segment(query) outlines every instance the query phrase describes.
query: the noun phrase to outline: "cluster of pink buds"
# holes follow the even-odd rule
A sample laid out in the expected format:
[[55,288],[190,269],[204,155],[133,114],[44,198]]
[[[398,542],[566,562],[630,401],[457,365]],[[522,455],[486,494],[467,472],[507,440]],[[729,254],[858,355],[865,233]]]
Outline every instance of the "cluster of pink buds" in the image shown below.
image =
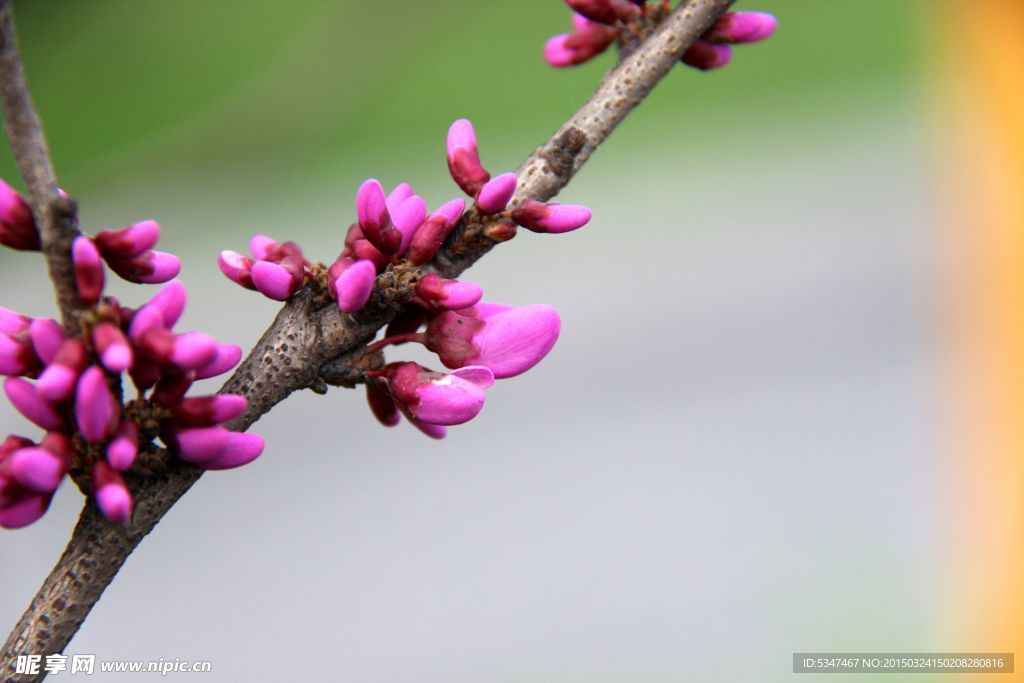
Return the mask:
[[[413,266],[430,263],[466,212],[466,200],[457,197],[429,213],[425,200],[414,192],[410,184],[402,181],[387,194],[378,179],[367,179],[356,193],[356,221],[348,227],[342,252],[325,271],[326,290],[342,312],[355,313],[368,303],[378,276],[392,266],[403,262]],[[492,178],[480,161],[474,129],[469,120],[454,121],[447,136],[447,161],[452,178],[466,194],[475,199],[475,209],[486,235],[500,242],[514,237],[517,225],[539,233],[564,233],[586,225],[592,214],[583,206],[547,203],[526,199],[510,210],[509,205],[518,185],[515,173],[505,173]],[[219,253],[218,264],[223,274],[235,283],[278,301],[287,301],[310,281],[316,280],[323,267],[313,266],[294,242],[280,243],[264,235],[255,235],[250,241],[251,257],[228,249]],[[478,291],[480,287],[468,283],[446,282],[425,298],[434,306],[451,309],[468,306],[468,293]]]
[[[633,2],[625,0],[565,0],[574,11],[571,33],[554,36],[545,44],[544,57],[549,64],[556,67],[566,67],[584,63],[602,52],[636,26],[645,26],[667,15],[670,9],[667,0],[660,3]],[[756,42],[768,38],[775,30],[778,22],[773,15],[760,12],[727,12],[687,50],[681,61],[690,66],[703,70],[719,68],[729,63],[732,56],[730,45]]]
[[[384,425],[396,425],[402,414],[429,436],[444,437],[446,427],[471,420],[482,408],[485,390],[497,379],[518,375],[538,363],[553,347],[561,325],[555,309],[539,305],[518,308],[480,303],[484,289],[476,283],[446,279],[429,272],[416,279],[411,311],[390,325],[385,338],[370,347],[371,352],[389,344],[418,341],[437,354],[452,373],[438,373],[414,363],[392,363],[366,374],[368,398],[372,411]],[[367,179],[356,193],[356,220],[347,231],[342,252],[329,267],[311,264],[293,242],[280,243],[260,234],[250,241],[251,256],[224,250],[217,259],[222,272],[235,283],[276,300],[288,300],[306,284],[324,277],[323,288],[343,313],[356,313],[370,301],[378,275],[400,264],[419,266],[430,263],[466,214],[467,201],[457,197],[429,213],[425,200],[403,181],[387,194],[378,179]],[[474,225],[495,242],[514,238],[518,225],[536,233],[564,233],[584,226],[592,217],[588,208],[526,199],[512,204],[518,181],[514,172],[492,176],[481,163],[474,127],[467,119],[454,121],[447,134],[447,163],[452,179],[475,203],[472,208]]]
[[[111,521],[126,522],[132,515],[132,497],[123,477],[158,438],[175,455],[204,469],[227,469],[248,463],[261,454],[264,441],[257,435],[231,432],[222,425],[243,414],[248,402],[238,395],[185,396],[193,382],[225,373],[241,360],[241,347],[220,343],[202,332],[173,332],[186,304],[186,288],[177,280],[171,281],[138,310],[123,306],[112,296],[103,297],[104,261],[121,276],[136,282],[164,282],[179,270],[177,257],[152,250],[159,236],[159,226],[150,220],[119,230],[77,237],[71,253],[83,311],[80,317],[81,336],[68,336],[56,320],[30,318],[0,306],[0,374],[8,375],[2,387],[11,403],[21,414],[46,432],[38,443],[22,436],[10,436],[0,446],[0,527],[21,528],[42,516],[66,473],[87,484],[100,511]],[[127,376],[135,386],[136,398],[125,401],[123,383]],[[10,226],[11,212],[6,212],[3,223]]]

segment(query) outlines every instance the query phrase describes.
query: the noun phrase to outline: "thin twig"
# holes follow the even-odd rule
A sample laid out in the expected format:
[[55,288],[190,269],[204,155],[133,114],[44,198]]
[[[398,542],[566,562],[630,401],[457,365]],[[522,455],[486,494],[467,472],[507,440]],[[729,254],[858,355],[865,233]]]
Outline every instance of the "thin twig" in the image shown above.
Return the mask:
[[80,308],[71,258],[71,243],[77,235],[77,206],[72,198],[59,195],[57,181],[40,120],[31,96],[18,50],[11,0],[0,0],[0,97],[3,103],[5,128],[21,175],[26,185],[36,224],[40,229],[42,247],[50,277],[54,287],[65,330],[71,334],[77,334],[79,327],[76,311]]
[[[341,314],[336,307],[318,304],[307,289],[298,294],[282,308],[275,321],[220,391],[244,395],[249,401],[248,411],[228,427],[242,432],[293,391],[321,385],[320,369],[334,359],[357,352],[374,338],[380,329],[402,311],[416,278],[430,269],[452,278],[473,264],[495,245],[468,219],[455,231],[431,267],[415,269],[403,267],[382,274],[370,305],[355,315]],[[200,476],[200,470],[177,462],[163,476],[130,480],[137,505],[132,521],[124,526],[107,523],[88,501],[68,546],[8,639],[0,662],[10,681],[42,680],[42,676],[20,677],[13,675],[18,654],[53,654],[62,652],[130,553]],[[516,202],[528,197],[546,201],[564,187],[597,148],[675,64],[692,42],[732,4],[732,0],[689,0],[676,9],[661,27],[606,77],[589,101],[520,167]]]

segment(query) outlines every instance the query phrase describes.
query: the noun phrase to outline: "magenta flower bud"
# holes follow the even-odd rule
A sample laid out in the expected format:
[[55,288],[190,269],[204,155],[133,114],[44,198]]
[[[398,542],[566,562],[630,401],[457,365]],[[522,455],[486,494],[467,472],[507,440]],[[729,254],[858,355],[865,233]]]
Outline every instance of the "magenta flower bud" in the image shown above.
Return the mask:
[[244,396],[229,394],[186,398],[170,409],[175,422],[188,427],[208,427],[224,423],[234,419],[244,413],[247,407],[247,400]]
[[424,199],[417,195],[412,195],[400,204],[391,214],[393,224],[403,237],[397,254],[404,254],[408,249],[416,232],[423,224],[426,219],[427,208]]
[[26,380],[16,377],[10,377],[4,381],[4,390],[11,404],[26,418],[46,430],[58,430],[64,427],[64,420],[54,407],[41,396],[35,386]]
[[701,70],[710,70],[723,67],[731,61],[732,53],[729,46],[711,43],[700,40],[696,40],[682,57],[681,62]]
[[416,287],[416,294],[426,303],[442,308],[455,310],[470,307],[479,302],[483,294],[483,288],[479,285],[468,281],[446,280],[432,273],[425,276],[418,281]]
[[113,434],[117,427],[121,416],[121,407],[111,391],[104,373],[98,366],[91,366],[83,372],[78,383],[75,398],[75,416],[80,433],[89,443],[103,443]]
[[256,290],[251,273],[254,261],[250,258],[236,252],[228,250],[223,250],[218,256],[218,265],[223,274],[234,282],[248,289]]
[[762,12],[725,12],[713,25],[710,30],[700,37],[703,41],[714,43],[751,43],[766,39],[772,35],[777,27],[778,21],[773,15]]
[[397,425],[400,421],[400,414],[393,398],[379,386],[375,381],[369,381],[365,384],[367,401],[372,413],[381,424],[387,427],[392,427]]
[[34,351],[43,363],[48,363],[52,362],[64,341],[64,334],[62,326],[54,320],[40,318],[32,321],[30,325],[30,336]]
[[518,180],[514,173],[506,173],[495,177],[486,183],[481,189],[477,198],[477,209],[486,214],[494,214],[503,211],[514,194]]
[[387,391],[413,419],[426,423],[445,426],[461,424],[470,420],[478,414],[483,407],[485,396],[480,380],[482,375],[490,375],[493,382],[493,376],[487,368],[480,368],[478,373],[473,374],[473,381],[454,374],[437,373],[415,363],[403,362],[384,366],[384,375],[387,381]]
[[412,265],[416,265],[431,262],[461,217],[465,208],[465,201],[461,198],[448,202],[428,217],[426,221],[414,234],[409,248],[407,258]]
[[245,465],[259,457],[264,449],[264,441],[262,437],[256,434],[229,432],[227,444],[221,454],[198,464],[204,470],[222,470],[235,468]]
[[94,237],[96,245],[105,258],[121,260],[135,257],[152,248],[158,240],[160,235],[160,228],[155,220],[145,220],[123,229],[102,231]]
[[337,301],[339,309],[346,313],[353,313],[361,309],[368,301],[375,285],[377,272],[374,264],[367,260],[359,260],[344,270],[334,283],[334,287],[337,294]]
[[118,471],[125,471],[131,468],[137,458],[138,450],[138,427],[133,421],[125,420],[119,426],[116,433],[107,446],[106,451],[106,458],[111,467]]
[[266,261],[256,261],[252,267],[252,281],[258,291],[268,298],[279,301],[287,301],[303,286],[305,277],[302,262],[293,257],[287,257],[278,263],[274,263]]
[[131,517],[133,504],[132,497],[124,481],[118,472],[105,462],[101,460],[95,464],[92,471],[93,493],[97,505],[104,516],[109,520],[116,523],[126,523]]
[[166,407],[175,405],[181,401],[193,384],[193,374],[188,371],[176,374],[165,374],[157,381],[150,396],[151,401]]
[[574,65],[578,63],[575,59],[575,51],[567,47],[567,41],[571,38],[570,34],[558,34],[547,40],[544,46],[543,52],[543,56],[546,62],[551,66],[558,68],[562,68]]
[[57,403],[65,401],[72,397],[80,374],[88,364],[88,354],[85,346],[81,339],[74,338],[65,340],[52,362],[46,367],[39,377],[36,387],[40,395],[47,401],[51,403]]
[[31,494],[26,492],[16,500],[0,508],[0,527],[7,529],[14,529],[21,528],[33,523],[44,515],[49,506],[52,496],[45,494]]
[[220,375],[232,369],[240,362],[242,354],[242,348],[233,344],[218,344],[214,359],[209,363],[195,370],[194,375],[196,380],[206,379]]
[[391,257],[381,252],[365,239],[360,239],[353,245],[352,254],[355,260],[367,260],[372,262],[378,270],[383,271],[391,261]]
[[96,304],[101,298],[104,286],[104,274],[102,260],[99,252],[90,238],[84,235],[76,238],[72,245],[72,257],[79,298],[83,305],[88,307]]
[[257,234],[251,237],[249,243],[250,251],[256,260],[269,260],[272,252],[276,251],[280,245],[278,242],[269,236]]
[[201,332],[188,332],[176,336],[170,358],[170,362],[184,370],[193,370],[207,365],[213,361],[217,355],[218,345],[215,339],[209,335]]
[[145,284],[160,284],[170,281],[180,273],[181,267],[180,260],[175,255],[157,251],[149,251],[131,261],[133,268],[131,272],[134,277],[126,277],[122,272],[117,273],[129,281]]
[[629,19],[636,10],[635,6],[621,0],[566,0],[567,4],[578,14],[593,21],[608,25],[614,24],[616,21]]
[[133,360],[133,353],[132,348],[122,331],[112,323],[107,322],[96,325],[92,330],[92,341],[104,367],[111,372],[120,373],[131,367]]
[[446,312],[436,317],[427,327],[425,346],[437,354],[448,368],[456,368],[477,365],[489,368],[497,379],[506,378],[523,373],[539,363],[554,346],[560,331],[560,319],[555,308],[543,305],[531,305],[498,312],[485,318],[462,315],[454,312]]
[[151,298],[148,304],[160,312],[165,327],[171,329],[178,322],[185,308],[187,297],[187,291],[183,283],[178,280],[172,280]]
[[198,464],[211,460],[224,453],[229,443],[231,432],[220,426],[179,430],[174,436],[180,458],[188,462]]
[[134,313],[129,326],[129,338],[133,341],[138,342],[148,332],[155,329],[159,329],[166,330],[160,310],[154,306],[144,305]]
[[40,361],[34,350],[30,340],[23,334],[16,336],[0,333],[0,375],[18,376],[23,375],[32,375],[40,369]]
[[12,453],[6,461],[10,474],[18,484],[35,493],[51,493],[57,489],[66,472],[69,461],[43,448],[37,447],[22,449]]
[[482,166],[479,156],[475,132],[471,122],[466,119],[458,119],[450,126],[447,137],[447,163],[452,178],[467,195],[475,196],[490,178],[488,171]]
[[40,234],[35,224],[31,208],[22,196],[4,181],[0,179],[0,244],[16,250],[33,251],[39,251],[41,247]]
[[0,333],[7,334],[14,334],[25,331],[29,328],[32,319],[17,312],[7,308],[0,306]]
[[561,233],[571,231],[583,226],[590,220],[592,214],[588,208],[576,205],[548,204],[527,198],[511,212],[511,218],[518,224],[530,230],[540,233]]
[[389,212],[393,215],[400,205],[414,194],[412,187],[409,183],[404,182],[397,185],[386,198],[386,206]]
[[402,233],[392,225],[383,189],[377,179],[369,179],[362,184],[357,193],[356,201],[359,226],[364,237],[380,251],[385,254],[395,254],[401,245]]

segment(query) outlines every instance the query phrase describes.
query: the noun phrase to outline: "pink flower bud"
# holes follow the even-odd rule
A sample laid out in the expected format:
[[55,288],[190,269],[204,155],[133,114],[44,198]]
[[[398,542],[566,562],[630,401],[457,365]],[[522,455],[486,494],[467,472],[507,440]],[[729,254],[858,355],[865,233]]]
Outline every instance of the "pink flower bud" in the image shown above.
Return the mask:
[[218,256],[218,265],[224,275],[234,282],[248,289],[256,290],[251,273],[254,261],[250,258],[236,252],[228,250],[223,250]]
[[391,363],[383,369],[387,384],[387,391],[411,418],[426,423],[445,426],[461,424],[475,417],[483,407],[485,396],[480,380],[485,375],[494,376],[485,368],[481,368],[478,373],[472,373],[472,380],[453,374],[436,373],[414,362]]
[[461,217],[465,207],[465,201],[461,199],[456,199],[444,205],[428,217],[426,221],[414,234],[408,251],[407,258],[412,265],[416,265],[431,262]]
[[391,214],[394,226],[400,231],[402,238],[397,254],[404,254],[408,249],[416,232],[423,224],[426,218],[426,205],[421,196],[413,195],[401,203]]
[[447,157],[448,167],[452,178],[467,195],[475,196],[491,177],[480,161],[475,133],[471,122],[466,119],[458,119],[450,127],[447,138]]
[[243,396],[230,394],[186,398],[170,409],[175,422],[187,427],[205,427],[217,425],[230,421],[243,414],[247,407],[247,400]]
[[64,341],[64,335],[63,328],[55,320],[39,318],[32,321],[30,328],[30,337],[37,356],[45,363],[52,362]]
[[418,281],[416,288],[416,294],[426,303],[437,307],[455,310],[469,307],[479,302],[483,294],[483,288],[479,285],[468,281],[446,280],[432,273],[425,276]]
[[101,362],[106,369],[115,373],[120,373],[131,367],[133,360],[133,351],[127,339],[119,328],[112,323],[106,322],[96,325],[92,330],[92,339],[96,350],[99,354]]
[[262,437],[256,434],[229,432],[227,444],[221,454],[198,464],[204,470],[222,470],[236,468],[251,462],[261,455],[264,449],[264,441]]
[[41,396],[35,386],[26,380],[15,377],[10,377],[4,381],[4,389],[11,404],[26,418],[46,430],[57,430],[64,427],[64,420],[54,407]]
[[249,243],[250,251],[255,259],[260,260],[269,260],[271,252],[276,251],[280,245],[278,242],[269,236],[257,234],[251,237]]
[[518,180],[514,173],[506,173],[495,177],[486,183],[481,189],[477,198],[477,209],[486,214],[494,214],[503,211],[514,194]]
[[709,43],[702,40],[696,40],[682,57],[681,62],[701,70],[710,70],[723,67],[731,61],[732,53],[729,45],[724,45]]
[[714,24],[711,29],[701,36],[702,40],[712,43],[751,43],[766,39],[773,34],[778,24],[777,20],[773,15],[762,12],[725,12]]
[[540,233],[562,233],[577,229],[589,222],[592,214],[588,208],[576,205],[547,204],[530,199],[526,199],[512,211],[511,216],[516,223],[530,230]]
[[562,68],[574,65],[578,63],[575,59],[575,51],[567,47],[566,43],[570,37],[570,34],[559,34],[548,39],[544,46],[543,53],[544,59],[549,65],[558,68]]
[[117,273],[129,281],[147,284],[159,284],[167,282],[176,277],[180,273],[181,265],[178,257],[172,254],[156,251],[150,251],[132,260],[133,268],[132,273],[135,277],[127,277],[121,273]]
[[438,316],[428,325],[426,333],[426,347],[438,354],[448,368],[460,368],[472,365],[488,367],[496,378],[507,378],[523,373],[539,363],[554,346],[560,331],[560,319],[555,308],[543,305],[531,305],[493,313],[485,318],[464,315],[454,312],[447,312]]
[[27,330],[29,327],[32,319],[17,312],[7,308],[0,306],[0,333],[7,334],[13,334]]
[[368,179],[360,187],[356,196],[357,213],[360,228],[364,237],[380,251],[385,254],[393,254],[397,252],[401,244],[402,234],[391,222],[391,218],[386,203],[386,199],[380,183],[375,179]]
[[155,329],[166,329],[164,325],[163,315],[157,307],[149,305],[144,305],[134,313],[129,326],[129,338],[133,341],[138,341],[149,331]]
[[183,283],[178,280],[172,280],[151,298],[148,304],[160,312],[165,327],[171,329],[178,322],[185,308],[187,297],[187,291]]
[[138,450],[138,428],[134,422],[125,419],[120,425],[114,436],[107,446],[106,451],[106,458],[111,467],[119,471],[125,471],[131,468],[137,458]]
[[60,349],[53,360],[40,375],[37,384],[37,390],[44,399],[51,403],[57,403],[65,401],[72,397],[80,374],[88,364],[88,354],[85,346],[81,339],[73,338],[64,341]]
[[240,362],[242,355],[242,351],[241,347],[233,344],[218,344],[215,357],[211,362],[195,370],[194,374],[196,380],[206,379],[220,375],[232,369]]
[[265,261],[256,261],[252,267],[252,280],[255,287],[265,296],[276,301],[288,301],[302,286],[305,280],[303,265],[299,260],[293,257],[288,257],[277,263]]
[[400,422],[400,414],[393,398],[373,381],[366,382],[366,393],[367,401],[372,413],[381,424],[388,427],[392,427],[396,425]]
[[89,443],[103,443],[114,433],[120,420],[121,408],[110,389],[106,376],[98,366],[91,366],[83,372],[78,382],[75,399],[75,416],[80,433]]
[[4,181],[0,179],[0,244],[16,250],[37,251],[41,249],[40,234],[35,224],[31,208],[22,196]]
[[617,37],[619,30],[575,14],[573,17],[574,33],[554,36],[546,44],[544,50],[545,60],[551,65],[557,67],[565,67],[584,63],[604,51]]
[[8,505],[0,507],[0,527],[8,529],[15,529],[24,527],[36,521],[44,515],[49,506],[52,496],[45,494],[31,494],[26,492]]
[[179,457],[187,462],[198,464],[211,460],[224,453],[228,445],[231,432],[224,428],[219,426],[179,430],[174,437],[178,450]]
[[339,277],[334,281],[334,287],[337,294],[337,301],[339,309],[346,313],[353,313],[361,309],[367,303],[375,285],[377,272],[373,263],[367,260],[361,260],[355,262],[343,271]]
[[599,23],[610,25],[619,20],[627,20],[636,13],[636,7],[622,0],[566,0],[567,4],[576,12],[586,18]]
[[413,190],[410,184],[404,182],[397,185],[386,198],[386,206],[391,215],[400,205],[414,194]]
[[109,520],[116,523],[126,523],[131,517],[133,504],[132,497],[124,481],[118,472],[105,462],[101,460],[95,464],[92,471],[93,493],[97,505],[104,516]]
[[353,246],[352,254],[356,260],[367,260],[372,262],[379,271],[385,269],[391,260],[390,256],[384,254],[377,249],[365,239],[359,239]]
[[104,274],[102,262],[99,252],[90,238],[86,236],[78,236],[72,244],[72,256],[79,298],[84,306],[93,306],[100,300],[104,286]]
[[201,332],[189,332],[176,336],[170,358],[171,363],[184,370],[192,370],[209,364],[216,358],[218,345],[215,339],[209,335]]
[[417,429],[427,436],[431,438],[440,440],[446,437],[447,433],[447,427],[422,422],[414,418],[410,418],[410,423],[414,425]]
[[137,256],[150,249],[157,243],[160,235],[160,228],[155,220],[145,220],[122,229],[102,231],[95,236],[96,245],[105,258],[120,259],[128,259]]
[[0,375],[18,376],[23,375],[34,375],[40,368],[40,361],[27,334],[11,335],[0,332]]
[[34,493],[51,493],[56,490],[63,479],[70,462],[42,447],[20,449],[10,455],[6,462],[11,475],[18,483]]

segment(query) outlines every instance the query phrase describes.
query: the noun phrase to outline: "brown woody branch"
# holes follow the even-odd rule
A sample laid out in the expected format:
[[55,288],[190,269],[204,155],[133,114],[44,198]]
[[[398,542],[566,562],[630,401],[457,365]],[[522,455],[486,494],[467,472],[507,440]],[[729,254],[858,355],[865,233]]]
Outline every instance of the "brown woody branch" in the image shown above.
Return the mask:
[[78,234],[76,204],[72,198],[59,195],[57,181],[40,120],[31,96],[18,50],[10,0],[0,0],[0,97],[3,103],[5,127],[21,175],[26,185],[36,224],[40,229],[42,248],[61,312],[63,324],[68,333],[77,333],[79,328],[76,312],[80,308],[71,258],[71,243]]
[[[482,232],[479,218],[470,213],[454,232],[432,265],[414,269],[402,265],[381,275],[371,303],[356,315],[342,315],[334,305],[326,305],[305,289],[284,306],[269,329],[220,391],[244,395],[249,400],[249,411],[229,426],[242,432],[295,390],[322,387],[321,371],[330,363],[342,359],[335,372],[344,372],[344,358],[357,356],[379,330],[402,311],[416,278],[431,270],[450,278],[461,274],[496,244]],[[200,470],[173,460],[168,470],[161,475],[131,480],[137,508],[129,525],[108,524],[88,501],[65,551],[7,640],[1,661],[8,681],[39,680],[43,677],[15,677],[14,668],[18,654],[52,654],[62,652],[131,552],[200,476]],[[686,0],[647,39],[606,76],[594,94],[569,121],[518,168],[519,185],[513,203],[528,198],[546,200],[556,195],[614,130],[679,60],[688,47],[732,4],[732,0]],[[8,2],[0,1],[7,33],[9,29]],[[4,60],[13,49],[13,40],[4,40]]]

